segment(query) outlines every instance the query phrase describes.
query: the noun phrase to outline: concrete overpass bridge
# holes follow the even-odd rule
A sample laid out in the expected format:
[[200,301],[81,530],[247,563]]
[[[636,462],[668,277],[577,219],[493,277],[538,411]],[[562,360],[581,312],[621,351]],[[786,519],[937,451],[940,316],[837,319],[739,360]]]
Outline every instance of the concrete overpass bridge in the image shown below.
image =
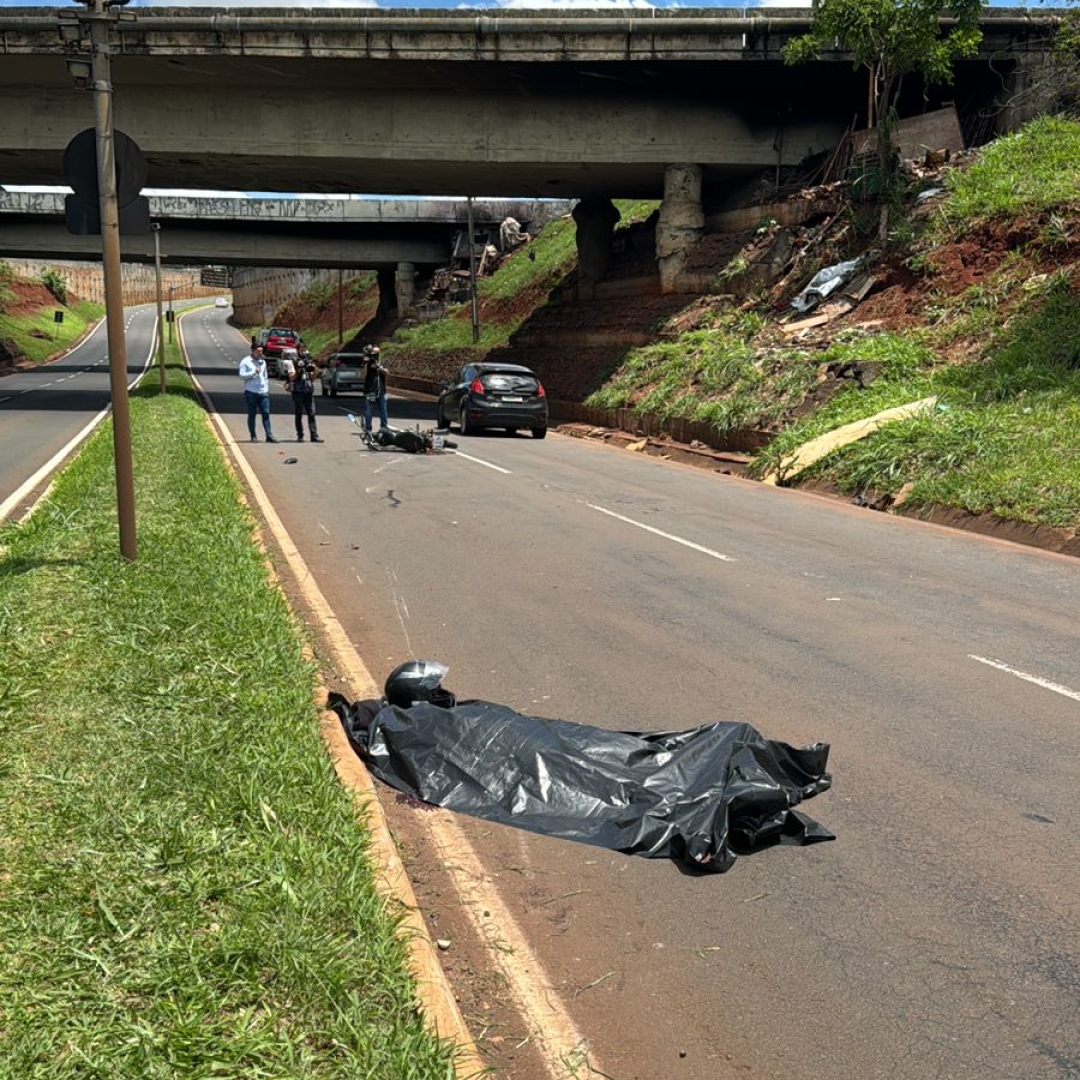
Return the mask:
[[[448,265],[455,236],[468,226],[468,209],[461,199],[354,199],[149,196],[151,219],[161,223],[162,263],[180,265],[207,265],[392,269],[404,262],[430,268]],[[71,235],[66,229],[63,194],[0,190],[0,257],[76,259],[101,257],[100,237]],[[517,200],[473,200],[474,227],[494,231],[506,217],[514,217],[525,229],[535,231],[547,221],[571,211],[571,201]],[[152,236],[121,235],[122,255],[127,262],[154,262],[154,244]]]
[[[807,9],[655,9],[648,11],[499,12],[498,16],[452,12],[240,9],[110,9],[115,123],[144,149],[151,186],[253,190],[580,198],[579,230],[601,244],[613,197],[663,198],[657,250],[682,247],[709,201],[721,201],[737,182],[763,170],[783,170],[829,150],[866,105],[866,80],[839,51],[807,66],[785,67],[780,56],[784,43],[810,26]],[[91,99],[73,80],[86,53],[90,12],[77,8],[0,8],[0,184],[61,183],[63,149],[72,136],[92,123]],[[1020,8],[987,10],[982,57],[959,65],[951,97],[969,122],[996,105],[1022,67],[1043,53],[1057,17]],[[914,113],[925,109],[921,87],[909,80]]]

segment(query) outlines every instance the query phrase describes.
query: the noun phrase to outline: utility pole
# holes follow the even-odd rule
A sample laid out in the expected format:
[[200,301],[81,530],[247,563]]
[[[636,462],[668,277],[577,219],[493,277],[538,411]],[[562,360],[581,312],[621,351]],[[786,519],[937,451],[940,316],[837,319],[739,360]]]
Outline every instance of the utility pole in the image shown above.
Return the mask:
[[173,284],[168,287],[168,334],[169,344],[172,344],[174,340],[174,330],[173,293],[177,285]]
[[480,333],[475,260],[475,239],[473,205],[472,196],[467,196],[467,203],[468,247],[469,273],[471,306],[472,340],[474,344],[479,342]]
[[338,274],[338,344],[339,352],[343,347],[344,326],[343,303],[343,268],[339,267]]
[[114,443],[114,451],[121,555],[129,561],[137,560],[134,490],[121,269],[121,255],[113,122],[109,27],[110,18],[105,0],[91,0],[88,16],[92,51],[91,72],[94,95],[100,217]]
[[165,329],[162,306],[162,281],[161,268],[160,235],[161,223],[153,223],[151,227],[154,239],[155,255],[157,324],[157,344],[160,378],[160,393],[166,393],[165,345],[164,338]]

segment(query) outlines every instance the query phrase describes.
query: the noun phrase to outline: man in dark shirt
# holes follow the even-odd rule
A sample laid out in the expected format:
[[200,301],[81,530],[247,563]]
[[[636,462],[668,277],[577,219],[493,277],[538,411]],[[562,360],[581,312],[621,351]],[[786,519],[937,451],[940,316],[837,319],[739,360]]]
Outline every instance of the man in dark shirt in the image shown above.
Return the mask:
[[381,429],[389,428],[386,388],[385,382],[387,371],[381,360],[380,350],[377,345],[365,346],[366,362],[364,368],[364,380],[363,387],[365,403],[365,416],[364,421],[365,431],[370,434],[372,429],[373,406],[378,405],[380,424]]

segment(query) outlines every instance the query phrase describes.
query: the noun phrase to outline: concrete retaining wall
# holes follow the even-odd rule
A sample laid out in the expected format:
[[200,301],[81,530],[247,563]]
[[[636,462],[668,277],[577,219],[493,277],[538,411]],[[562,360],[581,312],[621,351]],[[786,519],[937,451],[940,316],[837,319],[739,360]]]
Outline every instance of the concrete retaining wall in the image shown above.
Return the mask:
[[[66,282],[69,293],[79,298],[105,304],[103,267],[99,264],[71,261],[7,259],[17,277],[29,280],[39,280],[43,271],[49,269],[57,271]],[[156,281],[154,267],[142,264],[124,263],[120,266],[124,305],[152,303],[156,300]],[[179,269],[162,267],[163,295],[167,302],[168,290],[172,286],[174,300],[216,295],[215,290],[199,285],[199,271],[195,269]]]
[[[239,327],[257,327],[269,324],[277,307],[316,282],[338,283],[339,275],[338,269],[244,268],[233,272],[233,321]],[[362,273],[360,269],[347,269],[342,271],[345,281]]]

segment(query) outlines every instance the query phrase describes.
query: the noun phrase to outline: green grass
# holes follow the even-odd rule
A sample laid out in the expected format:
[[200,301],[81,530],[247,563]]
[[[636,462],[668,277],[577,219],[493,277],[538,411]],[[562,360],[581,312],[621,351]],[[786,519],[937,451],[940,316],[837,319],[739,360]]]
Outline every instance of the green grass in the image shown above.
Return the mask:
[[771,353],[756,352],[748,340],[759,324],[757,319],[742,317],[721,319],[713,326],[684,333],[669,342],[660,342],[632,350],[612,378],[586,400],[586,404],[600,408],[628,408],[666,420],[678,418],[709,423],[722,435],[746,428],[769,427],[800,401],[816,379],[816,364],[799,352]]
[[804,475],[826,476],[846,492],[896,493],[904,484],[912,484],[907,504],[916,507],[940,504],[1030,523],[1071,528],[1080,526],[1080,350],[1073,330],[1080,318],[1080,302],[1062,282],[1045,294],[1033,297],[1025,313],[993,341],[979,362],[951,366],[933,354],[919,337],[888,335],[829,350],[825,358],[861,357],[885,360],[882,377],[865,390],[845,389],[809,419],[786,430],[756,459],[754,472],[763,474],[804,441],[884,409],[935,394],[940,406],[930,414],[888,425],[865,439],[834,452]]
[[[65,307],[57,303],[54,308],[42,310],[30,315],[13,316],[0,313],[0,337],[7,337],[14,340],[20,353],[31,362],[41,363],[69,349],[87,330],[90,326],[104,316],[104,306],[88,301],[81,301]],[[63,310],[64,321],[58,324],[54,322],[54,310]]]
[[90,441],[31,519],[0,528],[0,624],[6,657],[0,678],[0,867],[0,1079],[108,1078],[114,1080],[188,1077],[429,1079],[452,1077],[449,1051],[432,1043],[417,1016],[395,920],[374,889],[364,836],[318,735],[313,673],[297,629],[252,537],[252,523],[172,350],[167,396],[156,393],[156,370],[131,400],[139,560],[130,564],[119,557],[109,425]]
[[983,150],[976,161],[966,169],[950,171],[946,179],[950,194],[942,208],[940,226],[946,233],[955,233],[979,220],[1044,209],[1080,198],[1080,123],[1061,117],[1041,117],[1015,133],[998,139]]
[[[546,294],[559,285],[574,268],[577,256],[575,223],[568,214],[546,224],[530,243],[519,248],[501,263],[495,272],[477,281],[477,297],[482,307],[479,343],[472,342],[471,304],[466,303],[450,306],[442,319],[399,329],[386,344],[384,351],[388,360],[436,356],[440,353],[454,354],[446,366],[451,369],[461,362],[461,354],[473,351],[480,357],[492,348],[505,346],[511,336],[535,309],[525,305],[510,315],[491,316],[491,311],[498,311],[498,302],[525,296],[535,297],[537,307],[546,301]],[[647,200],[614,200],[621,216],[618,229],[643,221],[658,207],[659,202]],[[437,369],[438,359],[430,361]]]

